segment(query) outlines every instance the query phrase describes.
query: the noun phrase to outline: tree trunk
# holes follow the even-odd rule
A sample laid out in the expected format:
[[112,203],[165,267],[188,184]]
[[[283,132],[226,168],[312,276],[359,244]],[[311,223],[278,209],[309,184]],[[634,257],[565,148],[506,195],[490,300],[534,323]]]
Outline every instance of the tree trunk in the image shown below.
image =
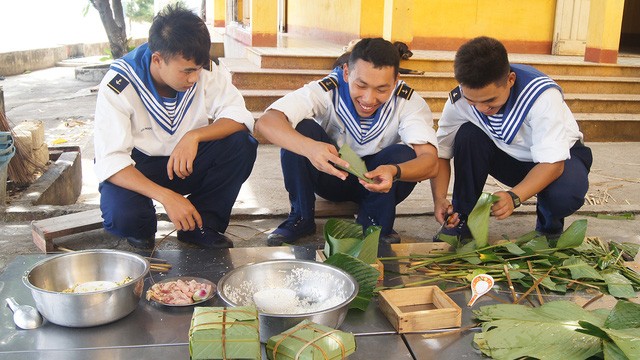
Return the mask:
[[[126,28],[124,18],[124,14],[121,0],[90,0],[91,4],[98,10],[100,17],[108,37],[113,59],[118,59],[128,52],[127,43]],[[111,7],[110,1],[113,5]]]

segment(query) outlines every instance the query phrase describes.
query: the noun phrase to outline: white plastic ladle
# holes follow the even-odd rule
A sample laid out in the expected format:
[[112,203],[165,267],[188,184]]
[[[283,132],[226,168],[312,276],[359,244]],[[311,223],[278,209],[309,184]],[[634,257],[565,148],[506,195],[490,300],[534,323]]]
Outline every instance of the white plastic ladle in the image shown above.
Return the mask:
[[470,300],[466,306],[471,307],[479,297],[485,294],[493,287],[494,283],[494,279],[490,275],[486,274],[479,274],[472,279],[471,284],[472,296]]
[[13,318],[15,325],[22,329],[34,329],[39,327],[43,324],[43,319],[40,313],[34,307],[27,305],[20,305],[16,302],[14,298],[7,298],[6,301],[8,305],[13,312]]

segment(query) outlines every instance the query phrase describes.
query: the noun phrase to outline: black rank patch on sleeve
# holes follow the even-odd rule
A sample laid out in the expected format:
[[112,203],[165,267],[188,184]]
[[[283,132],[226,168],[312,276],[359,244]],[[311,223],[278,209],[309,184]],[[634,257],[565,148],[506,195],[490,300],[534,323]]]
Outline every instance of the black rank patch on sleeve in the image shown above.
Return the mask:
[[112,90],[118,94],[119,94],[126,88],[129,83],[130,82],[121,75],[122,74],[117,74],[108,84],[108,85]]
[[329,91],[335,89],[338,85],[337,81],[333,78],[330,75],[319,81],[319,85],[326,91]]
[[462,96],[461,91],[459,86],[456,86],[449,94],[449,98],[452,104],[453,104],[457,101],[462,98]]
[[396,92],[397,97],[398,96],[406,99],[409,100],[412,95],[414,91],[414,90],[405,83],[403,83],[398,89]]

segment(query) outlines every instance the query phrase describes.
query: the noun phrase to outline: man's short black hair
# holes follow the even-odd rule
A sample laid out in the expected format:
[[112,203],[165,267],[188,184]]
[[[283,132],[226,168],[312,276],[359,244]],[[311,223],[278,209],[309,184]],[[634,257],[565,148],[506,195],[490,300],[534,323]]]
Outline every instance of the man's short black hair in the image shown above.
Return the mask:
[[152,52],[159,52],[165,60],[169,60],[174,57],[180,55],[187,60],[193,60],[198,65],[203,66],[209,63],[209,51],[211,44],[210,35],[204,21],[194,13],[180,5],[176,4],[167,6],[155,16],[149,32],[148,46]]
[[388,66],[392,66],[394,69],[394,75],[397,76],[399,69],[400,57],[397,48],[390,42],[381,38],[364,38],[356,44],[350,54],[348,63],[350,68],[354,65],[356,61],[360,59],[373,64],[374,68],[379,68]]
[[454,63],[454,73],[456,80],[462,85],[474,89],[480,89],[492,83],[502,85],[507,78],[510,71],[510,66],[506,49],[501,42],[493,38],[483,36],[474,38],[461,46],[456,53]]

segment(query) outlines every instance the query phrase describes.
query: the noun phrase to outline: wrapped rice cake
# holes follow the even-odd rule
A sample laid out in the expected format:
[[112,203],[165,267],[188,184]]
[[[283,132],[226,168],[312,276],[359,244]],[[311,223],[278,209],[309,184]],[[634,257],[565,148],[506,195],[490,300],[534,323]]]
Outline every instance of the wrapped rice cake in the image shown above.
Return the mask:
[[215,359],[261,359],[258,314],[255,307],[246,306],[233,308],[213,307],[195,307],[189,332],[189,349],[192,360]]
[[305,320],[296,326],[278,335],[271,337],[268,341],[266,347],[266,351],[268,359],[273,360],[336,360],[345,358],[356,350],[355,338],[353,334],[344,332],[325,326],[314,323],[308,320]]

